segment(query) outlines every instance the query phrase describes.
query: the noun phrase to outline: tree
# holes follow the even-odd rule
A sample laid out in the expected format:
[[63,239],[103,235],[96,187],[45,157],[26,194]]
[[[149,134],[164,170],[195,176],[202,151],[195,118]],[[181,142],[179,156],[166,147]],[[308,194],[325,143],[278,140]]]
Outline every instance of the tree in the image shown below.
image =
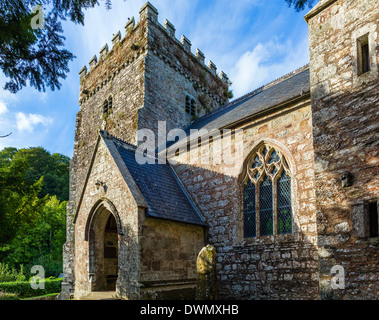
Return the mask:
[[0,153],[0,244],[8,243],[15,234],[19,226],[24,222],[31,223],[42,209],[50,195],[55,195],[59,201],[64,201],[68,200],[69,169],[69,157],[58,154],[49,155],[51,154],[44,149],[39,147],[26,149],[4,148]]
[[[26,178],[28,167],[27,158],[12,159],[10,162],[8,157],[2,155],[0,165],[0,244],[8,244],[14,236],[19,226],[23,223],[31,223],[35,217],[36,213],[42,209],[48,197],[38,198],[43,182],[43,177],[36,181],[32,181]],[[6,151],[9,156],[15,151],[8,147]]]
[[290,7],[293,5],[296,11],[299,11],[297,12],[304,10],[307,5],[310,9],[312,7],[315,2],[315,0],[285,0]]
[[44,266],[48,275],[58,275],[62,269],[62,249],[65,239],[65,225],[66,201],[60,201],[54,193],[58,193],[61,198],[68,198],[68,184],[69,158],[60,154],[52,154],[40,147],[36,148],[20,149],[9,147],[0,151],[0,261],[4,262],[13,267],[19,268],[21,264],[25,265],[26,273],[33,264],[40,264]]
[[37,181],[43,176],[43,181],[40,193],[40,197],[44,197],[48,194],[57,196],[58,200],[63,201],[68,201],[69,183],[69,168],[70,158],[64,155],[56,153],[51,155],[48,151],[41,147],[33,147],[26,149],[6,148],[0,151],[0,161],[4,167],[5,163],[4,160],[9,166],[13,160],[14,161],[18,160],[27,162],[27,168],[24,176],[25,181]]
[[2,136],[0,136],[0,138],[5,138],[11,135],[13,133],[9,133],[9,134]]
[[[62,34],[63,30],[60,22],[69,18],[73,23],[84,24],[84,10],[99,4],[99,0],[1,0],[0,5],[0,67],[5,75],[9,80],[3,88],[16,93],[28,84],[43,92],[48,86],[51,90],[60,89],[61,85],[59,81],[65,78],[69,71],[68,64],[75,56],[63,47],[65,38]],[[51,9],[44,16],[44,28],[37,28],[33,29],[32,22],[42,12],[34,10],[38,4]],[[108,10],[111,5],[110,0],[104,0]]]
[[62,271],[62,257],[63,245],[66,239],[65,227],[66,223],[65,221],[66,207],[67,202],[61,202],[54,196],[49,198],[41,211],[39,211],[33,223],[24,223],[19,227],[13,241],[8,245],[9,249],[3,259],[10,266],[18,268],[22,265],[25,267],[25,272],[29,275],[30,268],[34,265],[43,265],[47,276],[58,276]]

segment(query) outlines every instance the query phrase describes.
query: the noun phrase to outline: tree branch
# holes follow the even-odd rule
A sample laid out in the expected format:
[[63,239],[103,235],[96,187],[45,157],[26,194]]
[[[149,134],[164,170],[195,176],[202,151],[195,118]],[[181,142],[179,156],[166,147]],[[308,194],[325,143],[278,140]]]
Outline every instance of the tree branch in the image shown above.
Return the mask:
[[5,138],[11,135],[12,133],[12,132],[9,134],[4,136],[0,136],[0,138]]

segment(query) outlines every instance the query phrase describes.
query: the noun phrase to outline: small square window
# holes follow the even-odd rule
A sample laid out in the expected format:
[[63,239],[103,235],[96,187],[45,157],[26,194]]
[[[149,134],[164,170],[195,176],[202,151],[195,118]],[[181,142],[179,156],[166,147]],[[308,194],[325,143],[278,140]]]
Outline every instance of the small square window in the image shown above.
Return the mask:
[[358,69],[358,75],[360,75],[368,72],[371,70],[370,61],[369,37],[369,34],[366,34],[358,39],[357,41],[357,45],[358,53],[357,51]]

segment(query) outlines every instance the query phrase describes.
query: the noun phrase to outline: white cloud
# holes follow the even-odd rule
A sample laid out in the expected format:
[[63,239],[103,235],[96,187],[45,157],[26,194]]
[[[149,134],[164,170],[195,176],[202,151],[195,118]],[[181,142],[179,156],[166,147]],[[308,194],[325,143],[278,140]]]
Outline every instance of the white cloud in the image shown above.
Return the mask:
[[252,50],[242,54],[232,69],[230,77],[232,80],[234,93],[236,97],[243,95],[300,67],[309,62],[308,45],[308,39],[304,37],[304,40],[295,45],[290,41],[282,43],[277,40],[272,40],[266,43],[260,43]]
[[52,119],[41,115],[35,114],[31,114],[27,115],[21,112],[17,112],[16,117],[17,127],[19,131],[25,131],[32,132],[35,126],[39,124],[41,124],[44,126],[46,126],[52,123]]
[[7,106],[1,101],[0,102],[0,115],[4,114],[4,113],[8,112]]

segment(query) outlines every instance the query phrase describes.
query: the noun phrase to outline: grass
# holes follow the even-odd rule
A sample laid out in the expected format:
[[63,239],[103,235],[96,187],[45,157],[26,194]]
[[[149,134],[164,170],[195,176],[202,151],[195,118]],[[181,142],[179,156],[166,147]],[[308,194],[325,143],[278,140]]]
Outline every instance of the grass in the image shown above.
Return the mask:
[[22,299],[20,300],[54,300],[56,296],[58,296],[59,293],[50,293],[52,294],[48,294],[40,296],[28,298]]

